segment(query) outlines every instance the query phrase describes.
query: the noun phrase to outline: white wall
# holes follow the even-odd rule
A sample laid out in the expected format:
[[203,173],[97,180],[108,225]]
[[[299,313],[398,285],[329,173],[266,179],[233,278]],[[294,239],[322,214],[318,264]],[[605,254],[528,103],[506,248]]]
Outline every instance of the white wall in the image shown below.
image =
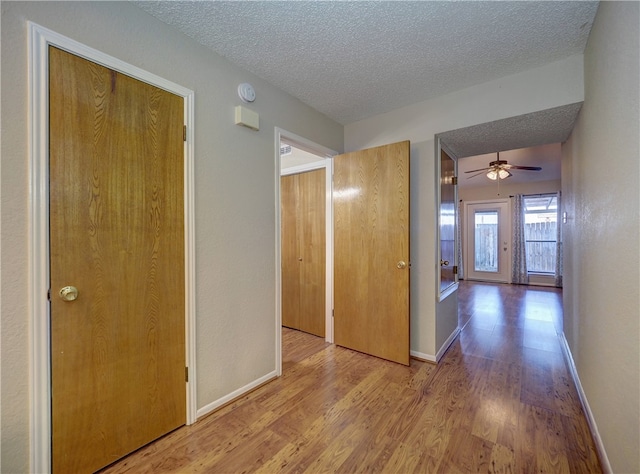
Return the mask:
[[575,55],[564,60],[409,106],[402,108],[345,126],[345,152],[409,139],[411,144],[411,351],[421,356],[434,357],[448,337],[449,329],[457,324],[457,315],[450,304],[444,303],[442,307],[436,302],[435,276],[439,268],[436,261],[436,244],[434,230],[436,225],[435,190],[434,136],[439,133],[583,101],[583,55]]
[[[279,127],[338,151],[343,149],[343,127],[265,82],[238,68],[126,2],[10,2],[2,1],[1,77],[2,81],[2,158],[1,195],[2,213],[1,348],[2,418],[1,472],[29,472],[29,425],[30,419],[28,247],[29,183],[28,166],[27,19],[195,91],[195,173],[197,313],[197,405],[201,408],[275,370],[275,273],[275,184],[274,127]],[[233,125],[234,107],[240,103],[235,90],[239,82],[252,82],[258,98],[250,107],[260,114],[260,132]]]
[[640,472],[640,315],[640,264],[639,243],[640,197],[638,181],[640,174],[639,118],[640,74],[639,70],[640,6],[639,2],[601,2],[585,52],[585,102],[571,137],[563,148],[563,184],[564,208],[569,218],[565,228],[565,247],[572,251],[565,253],[564,328],[587,400],[614,472]]
[[416,142],[432,139],[435,134],[530,113],[564,105],[574,104],[584,99],[583,76],[583,55],[574,56],[517,74],[505,77],[429,100],[408,106],[345,126],[345,151],[348,152],[365,147],[380,145],[406,139]]

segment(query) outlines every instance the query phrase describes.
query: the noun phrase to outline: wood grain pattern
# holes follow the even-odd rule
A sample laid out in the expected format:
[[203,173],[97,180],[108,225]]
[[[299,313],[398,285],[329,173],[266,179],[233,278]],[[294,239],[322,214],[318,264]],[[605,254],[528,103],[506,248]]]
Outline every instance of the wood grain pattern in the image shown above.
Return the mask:
[[[507,351],[492,353],[494,338],[477,338],[475,347],[462,344],[478,330],[511,337],[504,327],[527,328],[539,307],[524,302],[534,297],[547,307],[554,327],[561,318],[560,291],[521,286],[482,284],[463,281],[460,287],[460,320],[462,332],[438,365],[412,360],[404,366],[327,343],[322,339],[297,331],[283,329],[284,376],[254,391],[190,426],[177,430],[107,469],[103,473],[184,473],[188,472],[237,473],[253,472],[266,473],[332,472],[343,473],[457,473],[480,472],[498,473],[561,472],[581,474],[602,472],[585,418],[570,380],[562,354],[525,347],[521,332]],[[541,380],[553,389],[534,392],[531,387]],[[488,310],[495,298],[504,303]],[[538,368],[551,372],[543,380]],[[570,393],[558,398],[555,393]]]
[[[183,143],[182,132],[184,99],[55,48],[50,48],[50,205],[52,393],[53,472],[92,472],[185,423],[186,413],[184,370],[185,364]],[[77,286],[80,295],[75,302],[63,302],[56,294],[65,285]]]
[[[407,365],[409,360],[409,141],[336,156],[334,160],[334,336],[336,344]],[[396,265],[401,261],[406,263],[406,268],[400,269]]]
[[304,331],[321,337],[325,337],[326,314],[326,170],[322,169],[281,177],[282,238],[282,324],[287,327]]

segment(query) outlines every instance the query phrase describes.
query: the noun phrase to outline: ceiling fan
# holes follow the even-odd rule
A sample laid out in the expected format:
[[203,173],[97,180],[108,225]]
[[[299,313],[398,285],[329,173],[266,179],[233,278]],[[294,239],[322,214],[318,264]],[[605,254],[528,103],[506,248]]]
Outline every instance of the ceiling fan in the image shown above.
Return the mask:
[[464,173],[477,173],[467,178],[469,179],[484,173],[486,172],[487,177],[492,180],[505,179],[513,175],[509,170],[518,170],[539,171],[543,169],[541,167],[527,166],[511,165],[505,160],[499,160],[499,152],[497,152],[497,159],[489,163],[489,167],[475,170],[467,171]]

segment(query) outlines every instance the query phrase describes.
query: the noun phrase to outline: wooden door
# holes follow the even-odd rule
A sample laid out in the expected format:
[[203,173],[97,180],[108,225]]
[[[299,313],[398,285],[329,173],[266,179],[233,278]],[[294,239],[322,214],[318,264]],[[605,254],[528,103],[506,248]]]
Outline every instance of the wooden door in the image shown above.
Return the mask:
[[409,365],[409,141],[336,156],[334,160],[334,187],[333,191],[334,219],[334,338],[336,344],[403,364]]
[[[183,149],[183,98],[54,48],[49,49],[50,97],[50,238],[52,401],[52,456],[54,473],[92,472],[186,423],[185,350],[185,321]],[[69,285],[78,288],[77,300],[63,301],[58,292]]]
[[322,169],[281,177],[282,237],[282,322],[284,326],[307,332],[325,338],[326,290],[326,170]]

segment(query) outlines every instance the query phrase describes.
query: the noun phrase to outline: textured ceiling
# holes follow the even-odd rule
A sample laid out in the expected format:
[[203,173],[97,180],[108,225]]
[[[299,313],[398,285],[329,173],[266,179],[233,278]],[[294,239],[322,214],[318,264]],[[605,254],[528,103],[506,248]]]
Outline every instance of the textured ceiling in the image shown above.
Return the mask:
[[496,159],[496,152],[500,152],[500,159],[508,160],[510,164],[525,166],[539,166],[543,168],[540,172],[514,171],[509,184],[536,181],[561,180],[560,151],[560,144],[568,138],[582,104],[578,103],[555,108],[442,133],[437,136],[458,159],[458,174],[461,187],[481,186],[490,183],[483,175],[470,178],[474,173],[467,174],[466,171],[488,167],[488,163]]
[[568,138],[582,104],[578,103],[500,120],[438,134],[438,137],[457,158],[461,158],[494,152],[509,150],[553,143],[562,143]]
[[132,1],[139,7],[241,67],[268,81],[342,124],[347,124],[403,106],[535,67],[583,52],[597,8],[597,2],[559,1],[475,1],[469,2],[399,1]]

